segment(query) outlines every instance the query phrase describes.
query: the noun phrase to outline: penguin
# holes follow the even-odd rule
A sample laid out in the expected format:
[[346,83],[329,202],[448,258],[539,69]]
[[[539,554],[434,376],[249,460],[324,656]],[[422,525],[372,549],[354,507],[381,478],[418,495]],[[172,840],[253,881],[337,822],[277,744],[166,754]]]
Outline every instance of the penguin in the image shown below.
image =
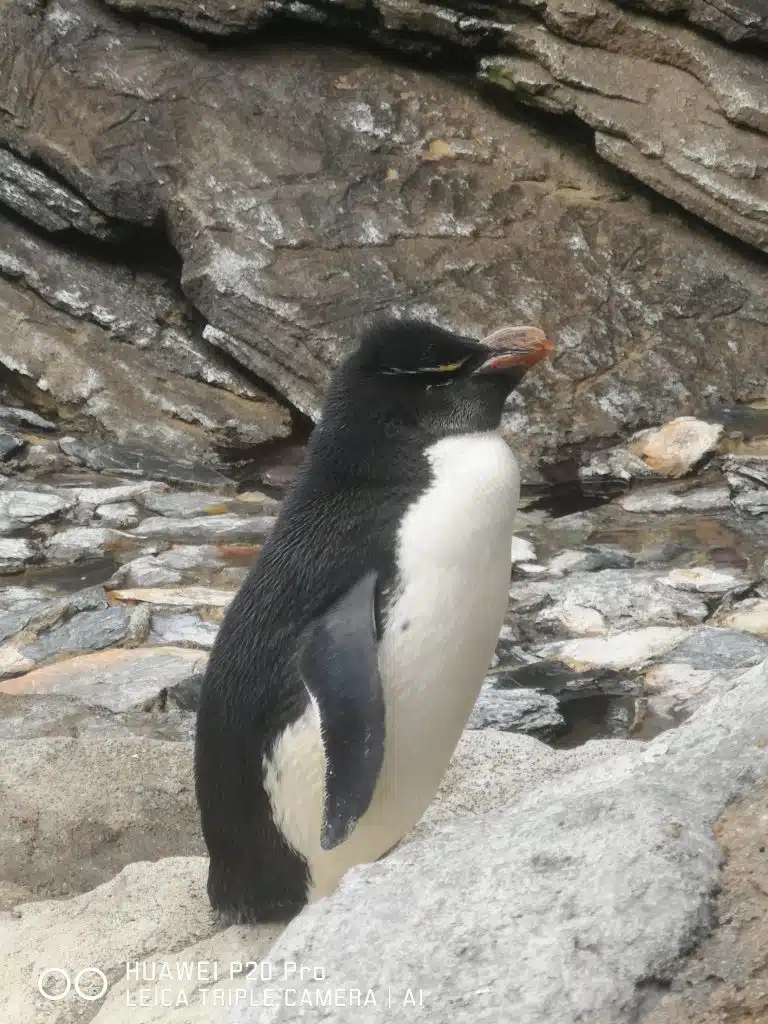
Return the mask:
[[202,687],[195,737],[195,783],[203,834],[209,853],[208,895],[213,908],[231,922],[285,920],[333,890],[350,867],[383,857],[417,823],[438,789],[490,664],[508,603],[509,553],[520,488],[517,459],[499,432],[504,402],[530,369],[554,349],[542,331],[531,327],[503,327],[481,342],[418,320],[387,320],[374,325],[332,376],[319,422],[310,439],[303,467],[285,498],[273,530],[228,609],[211,652]]

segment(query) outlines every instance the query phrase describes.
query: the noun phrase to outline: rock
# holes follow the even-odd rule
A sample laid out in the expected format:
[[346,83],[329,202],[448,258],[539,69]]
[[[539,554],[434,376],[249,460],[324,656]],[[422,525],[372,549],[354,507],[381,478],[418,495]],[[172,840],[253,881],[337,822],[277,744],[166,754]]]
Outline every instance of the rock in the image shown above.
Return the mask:
[[108,581],[108,588],[122,587],[133,588],[144,588],[161,587],[180,583],[183,578],[181,572],[171,568],[162,560],[162,556],[148,555],[133,560],[122,565]]
[[231,486],[228,480],[222,473],[199,462],[169,457],[161,451],[138,445],[113,444],[101,445],[69,437],[60,439],[61,450],[92,470],[138,476],[152,480],[221,488]]
[[768,599],[750,598],[741,602],[731,609],[715,615],[713,622],[717,625],[732,629],[740,630],[760,636],[768,637]]
[[123,502],[99,506],[95,511],[96,517],[109,526],[119,529],[126,529],[137,525],[139,520],[139,510],[133,502]]
[[100,650],[120,643],[128,634],[130,616],[124,608],[106,608],[100,610],[84,611],[51,629],[34,642],[21,648],[22,654],[34,664],[39,665],[57,659],[62,656]]
[[[199,856],[173,856],[154,863],[141,862],[127,865],[119,874],[92,891],[67,900],[24,904],[16,910],[16,920],[6,917],[0,924],[0,945],[3,950],[0,989],[0,1004],[6,1024],[27,1024],[31,1021],[70,1024],[83,1020],[81,999],[46,1000],[39,990],[38,982],[48,994],[59,995],[63,989],[62,974],[42,974],[53,966],[69,973],[71,983],[78,972],[92,966],[110,981],[125,974],[127,964],[132,968],[145,958],[153,962],[153,954],[186,946],[218,931],[205,896],[206,859]],[[92,999],[105,987],[99,973],[91,972],[81,978],[82,987]],[[86,1002],[90,1017],[101,1007],[102,998]],[[123,1012],[130,1012],[123,994]],[[261,950],[255,929],[254,945]],[[274,928],[265,930],[271,938]]]
[[168,489],[167,485],[154,481],[138,481],[140,482],[125,483],[110,487],[73,487],[68,489],[66,493],[75,499],[80,507],[94,510],[101,506],[132,504],[137,500],[144,502],[150,500],[152,496],[165,493]]
[[718,35],[729,42],[738,42],[744,40],[757,40],[768,41],[768,15],[755,0],[728,0],[724,3],[713,4],[703,0],[676,0],[672,3],[667,0],[632,0],[632,5],[664,16],[673,11],[677,16]]
[[23,438],[16,435],[4,432],[0,432],[0,461],[4,461],[23,449],[26,443]]
[[518,563],[535,562],[537,558],[535,549],[529,541],[519,537],[513,537],[511,547],[510,560],[513,565]]
[[690,417],[680,417],[655,430],[645,431],[631,439],[628,444],[629,450],[640,458],[658,476],[672,478],[682,477],[688,473],[708,454],[714,451],[724,431],[722,424],[709,423]]
[[101,240],[121,235],[120,228],[74,192],[37,168],[33,167],[4,149],[0,148],[0,197],[6,205],[16,212],[49,232],[65,231],[74,228]]
[[72,502],[61,496],[55,494],[19,489],[0,492],[0,533],[7,534],[56,517],[71,506]]
[[[559,345],[556,363],[530,375],[507,409],[505,432],[518,443],[529,480],[570,446],[593,445],[681,414],[696,414],[701,403],[754,402],[762,393],[765,304],[762,267],[749,253],[653,202],[560,133],[548,139],[551,123],[505,117],[458,83],[335,48],[278,42],[228,58],[177,32],[120,18],[89,0],[61,0],[38,16],[17,0],[3,7],[0,50],[15,53],[14,76],[0,76],[0,139],[42,167],[50,166],[105,214],[144,227],[163,223],[181,260],[183,292],[207,323],[203,339],[309,416],[315,416],[329,375],[367,322],[381,311],[418,314],[479,336],[505,318],[540,321]],[[596,0],[600,17],[570,16],[552,0],[514,19],[475,19],[428,5],[387,5],[378,29],[412,47],[447,25],[463,47],[464,29],[486,55],[499,48],[537,72],[548,63],[554,104],[593,124],[597,104],[608,108],[598,132],[617,124],[617,143],[662,153],[636,171],[646,182],[674,174],[675,195],[743,237],[764,233],[760,194],[763,166],[761,61],[744,53],[728,55],[676,25],[657,24]],[[57,365],[72,371],[63,349],[97,369],[106,391],[124,410],[129,394],[118,394],[113,357],[126,366],[120,380],[145,380],[161,390],[156,364],[100,327],[61,312],[53,327],[73,326],[73,337],[57,334]],[[138,423],[153,422],[166,453],[171,445],[159,422],[200,461],[214,435],[232,446],[226,420],[201,413],[202,396],[176,399],[171,407],[193,420],[136,414],[102,426],[111,439],[133,446]],[[27,299],[45,325],[53,314],[27,286],[12,284],[13,326],[24,320]],[[17,362],[40,374],[29,332],[19,331]],[[289,7],[293,16],[328,11],[310,4]],[[120,40],[109,56],[110,76],[103,75],[105,41]],[[593,80],[604,59],[607,96]],[[694,165],[689,177],[670,169],[683,159]],[[44,68],[35,89],[24,68]],[[659,81],[659,93],[647,94],[647,81]],[[562,70],[572,57],[578,70]]]
[[262,541],[277,520],[271,516],[243,516],[236,514],[226,513],[220,514],[179,519],[162,516],[148,518],[132,531],[133,537],[155,539],[171,539],[175,541]]
[[4,827],[0,836],[0,876],[48,895],[87,890],[111,878],[123,865],[137,860],[203,853],[193,789],[191,744],[134,737],[87,735],[76,738],[15,739],[2,741],[3,783],[0,799]]
[[756,786],[727,809],[714,827],[725,859],[714,915],[722,925],[677,962],[669,973],[671,981],[667,989],[640,1019],[643,1024],[693,1024],[698,1021],[725,1019],[729,1016],[756,1021],[768,1014],[768,998],[766,994],[765,923],[768,912],[768,877],[765,857],[755,856],[756,851],[764,851],[765,821],[768,814],[768,787],[764,782]]
[[[168,455],[217,463],[216,449],[238,449],[291,434],[290,418],[286,410],[242,374],[231,368],[216,350],[197,335],[194,310],[160,276],[147,272],[140,273],[61,249],[0,217],[0,269],[20,284],[6,283],[0,294],[0,319],[15,336],[7,367],[29,386],[43,382],[42,390],[67,407],[68,428],[90,431],[95,420],[104,439],[122,443],[141,442]],[[36,333],[24,327],[27,316],[37,316]]]
[[730,454],[723,459],[723,469],[735,489],[741,489],[746,486],[768,488],[768,455],[738,455]]
[[168,615],[153,615],[151,638],[153,643],[189,645],[206,649],[211,648],[218,632],[218,625],[203,621],[197,616],[192,614]]
[[492,676],[483,685],[466,727],[471,730],[495,729],[532,735],[542,739],[548,739],[565,730],[565,721],[560,713],[557,699],[547,694],[530,690],[496,689]]
[[38,431],[48,432],[56,430],[56,424],[25,408],[0,405],[0,422],[9,424],[18,425]]
[[730,494],[728,488],[716,486],[698,488],[682,491],[664,487],[642,488],[618,499],[618,504],[626,511],[635,513],[676,512],[684,511],[693,512],[704,512],[730,508]]
[[157,697],[161,690],[170,688],[193,673],[203,671],[207,657],[199,652],[173,646],[160,646],[127,650],[109,650],[73,658],[42,668],[18,678],[7,679],[0,683],[0,693],[13,694],[54,694],[75,697],[87,704],[106,708],[114,712],[128,710]]
[[578,572],[593,572],[605,569],[621,569],[631,567],[635,562],[634,555],[616,545],[591,545],[578,550],[566,550],[561,552],[548,562],[547,569],[550,574],[558,576]]
[[[361,988],[380,997],[364,1009],[368,1022],[392,1020],[392,998],[416,1022],[515,1019],[531,1024],[593,1019],[610,1024],[637,1018],[658,999],[648,1000],[649,984],[667,991],[676,959],[696,946],[717,924],[713,912],[723,858],[711,829],[725,808],[768,774],[764,744],[768,705],[768,662],[742,675],[732,691],[706,705],[674,733],[666,733],[633,754],[612,758],[544,785],[503,810],[444,828],[442,832],[349,873],[336,893],[304,910],[288,927],[269,954],[278,989],[271,1006],[257,1000],[262,987],[252,982],[241,1007],[220,1012],[221,1024],[274,1024],[295,1019],[295,1008],[286,1005],[285,990],[297,984],[284,978],[285,964],[323,962],[323,980],[302,982],[295,998],[307,1023],[329,1018],[317,995],[319,990]],[[360,1019],[360,1006],[334,1005],[334,1024]],[[518,970],[508,971],[509,950],[514,949]]]
[[573,670],[558,662],[532,660],[525,664],[513,666],[503,666],[492,674],[493,684],[498,691],[520,688],[532,688],[557,698],[560,704],[566,704],[572,701],[596,697],[622,697],[639,695],[641,686],[631,673],[614,671],[601,668],[583,671]]
[[557,660],[580,672],[595,668],[622,669],[640,669],[651,661],[669,653],[688,636],[688,631],[680,628],[660,626],[654,626],[621,632],[607,637],[580,638],[546,645],[537,652],[540,657]]
[[36,558],[36,552],[30,541],[22,538],[0,538],[0,573],[8,573],[21,572],[32,561]]
[[46,544],[46,557],[52,564],[64,564],[102,557],[107,553],[122,550],[127,550],[136,545],[132,535],[105,527],[74,527],[57,532]]
[[595,572],[573,572],[565,577],[557,577],[514,585],[510,591],[510,611],[518,628],[524,630],[524,636],[532,639],[546,635],[577,635],[605,633],[610,629],[625,630],[640,625],[655,626],[694,624],[704,620],[708,614],[708,607],[699,597],[669,588],[654,571],[645,569],[607,569]]
[[[189,519],[209,515],[220,515],[229,511],[228,502],[233,499],[223,496],[218,496],[203,492],[184,492],[149,496],[144,503],[146,508],[161,515],[179,519]],[[269,500],[265,497],[265,511]],[[276,507],[278,503],[273,501],[272,508]]]
[[706,566],[700,567],[672,569],[662,580],[665,585],[674,589],[689,591],[697,593],[721,596],[739,587],[743,587],[747,582],[744,577],[727,572],[719,571]]
[[201,607],[213,607],[224,608],[229,604],[234,596],[235,590],[223,590],[200,586],[183,586],[174,588],[160,588],[142,587],[112,590],[110,596],[114,601],[143,602],[159,606],[192,608]]

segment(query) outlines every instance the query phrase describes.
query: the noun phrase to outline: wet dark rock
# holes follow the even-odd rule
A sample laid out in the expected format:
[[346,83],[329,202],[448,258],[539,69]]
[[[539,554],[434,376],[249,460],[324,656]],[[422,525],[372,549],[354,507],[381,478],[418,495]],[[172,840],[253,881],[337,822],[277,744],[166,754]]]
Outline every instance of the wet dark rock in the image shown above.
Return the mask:
[[22,647],[22,654],[34,664],[43,664],[65,655],[69,655],[101,650],[121,643],[127,635],[130,617],[128,611],[122,608],[108,608],[100,610],[87,611],[74,615],[70,620],[51,629],[33,643]]
[[617,545],[588,545],[578,550],[568,550],[561,552],[547,563],[546,569],[553,575],[566,575],[576,572],[594,572],[606,569],[624,569],[635,565],[635,557],[629,552]]
[[492,676],[483,685],[467,725],[468,729],[473,730],[490,728],[533,735],[541,739],[550,739],[565,729],[565,721],[560,712],[558,700],[549,694],[533,690],[497,688]]
[[216,470],[199,463],[168,459],[163,453],[139,446],[105,445],[72,438],[61,438],[60,445],[62,450],[78,462],[93,470],[168,482],[225,488],[233,486],[228,479]]
[[167,702],[183,711],[196,712],[199,707],[204,677],[203,673],[196,673],[168,687],[166,695]]
[[22,437],[8,433],[0,432],[0,461],[4,461],[23,449],[26,443]]
[[521,666],[504,667],[493,674],[492,678],[494,688],[499,691],[519,688],[536,689],[555,697],[561,702],[597,697],[618,697],[638,695],[642,693],[642,683],[630,673],[607,670],[587,671],[580,672],[560,663],[537,660]]
[[46,432],[56,430],[56,425],[50,421],[29,410],[10,406],[0,405],[0,423],[17,425],[29,429]]

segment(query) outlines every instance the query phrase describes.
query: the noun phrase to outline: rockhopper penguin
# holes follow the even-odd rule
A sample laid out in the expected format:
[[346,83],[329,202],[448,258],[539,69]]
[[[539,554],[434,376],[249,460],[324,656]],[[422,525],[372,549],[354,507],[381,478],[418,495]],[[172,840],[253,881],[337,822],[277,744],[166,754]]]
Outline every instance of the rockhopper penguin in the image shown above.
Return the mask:
[[552,351],[552,345],[536,327],[503,328],[481,343],[420,321],[390,321],[371,329],[334,375],[302,471],[285,500],[276,526],[227,612],[209,659],[198,715],[195,760],[197,798],[210,859],[208,891],[213,908],[238,921],[288,918],[306,902],[330,893],[350,866],[382,857],[419,820],[439,786],[489,667],[507,605],[513,522],[520,494],[516,459],[498,431],[504,402],[529,369]]

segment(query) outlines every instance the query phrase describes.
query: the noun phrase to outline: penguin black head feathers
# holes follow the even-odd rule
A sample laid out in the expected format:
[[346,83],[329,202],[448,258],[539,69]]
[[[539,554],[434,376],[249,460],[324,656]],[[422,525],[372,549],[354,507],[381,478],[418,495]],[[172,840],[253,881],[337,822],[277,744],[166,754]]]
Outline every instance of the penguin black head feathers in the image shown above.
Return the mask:
[[496,331],[481,342],[418,320],[389,320],[376,325],[363,336],[360,346],[344,363],[337,374],[327,400],[325,414],[338,423],[338,416],[351,426],[371,418],[412,429],[432,437],[494,429],[498,426],[506,397],[521,383],[528,369],[551,353],[553,346],[541,330],[533,327],[508,327]]

